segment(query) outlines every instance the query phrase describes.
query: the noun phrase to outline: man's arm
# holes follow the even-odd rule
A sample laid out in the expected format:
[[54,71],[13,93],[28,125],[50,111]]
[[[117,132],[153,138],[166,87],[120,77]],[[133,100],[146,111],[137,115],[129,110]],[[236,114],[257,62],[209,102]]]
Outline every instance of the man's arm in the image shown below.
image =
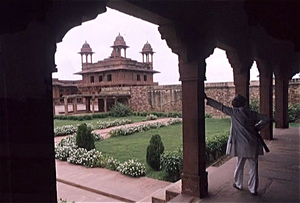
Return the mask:
[[219,110],[228,115],[231,115],[232,113],[232,108],[228,107],[217,101],[213,99],[206,96],[206,93],[205,95],[206,100],[207,98],[207,102],[206,104],[218,110]]

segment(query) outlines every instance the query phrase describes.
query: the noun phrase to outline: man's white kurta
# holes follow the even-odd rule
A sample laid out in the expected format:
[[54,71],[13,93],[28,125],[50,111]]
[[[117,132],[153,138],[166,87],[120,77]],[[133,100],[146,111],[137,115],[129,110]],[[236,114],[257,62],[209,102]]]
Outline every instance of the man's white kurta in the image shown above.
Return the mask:
[[260,114],[254,111],[247,111],[245,107],[237,108],[233,108],[225,106],[223,104],[216,101],[210,98],[207,98],[207,105],[211,106],[223,112],[231,117],[231,123],[230,136],[228,141],[227,146],[226,154],[233,156],[243,157],[248,158],[256,158],[260,155],[263,155],[263,149],[262,145],[257,136],[257,132],[261,130],[269,121],[268,117],[262,114]]

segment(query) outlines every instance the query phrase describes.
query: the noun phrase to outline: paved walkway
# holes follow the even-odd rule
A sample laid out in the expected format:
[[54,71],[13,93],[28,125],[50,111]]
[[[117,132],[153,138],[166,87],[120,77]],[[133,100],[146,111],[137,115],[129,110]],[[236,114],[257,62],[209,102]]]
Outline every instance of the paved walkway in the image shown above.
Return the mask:
[[259,180],[260,182],[258,190],[258,195],[256,196],[251,195],[247,187],[247,182],[249,178],[248,171],[248,166],[246,166],[244,176],[244,184],[242,192],[232,188],[233,178],[233,174],[237,160],[234,157],[220,167],[208,167],[208,174],[209,196],[201,200],[181,195],[173,199],[171,202],[252,202],[281,202],[279,203],[288,202],[300,202],[299,179],[300,175],[299,170],[300,170],[299,157],[300,154],[299,145],[300,130],[296,128],[292,128],[288,129],[274,129],[274,140],[270,141],[267,144],[271,152],[259,157]]
[[[300,168],[299,159],[299,140],[300,134],[297,128],[284,129],[286,130],[274,129],[274,140],[267,142],[271,152],[259,158],[259,165],[260,183],[257,196],[252,196],[247,189],[248,173],[248,166],[246,166],[243,191],[238,191],[232,187],[233,175],[236,162],[234,157],[221,166],[208,168],[209,196],[201,200],[183,195],[174,198],[171,202],[300,202],[299,191],[299,172]],[[74,165],[57,160],[56,163],[57,172],[58,198],[68,199],[68,201],[85,202],[134,202],[139,201],[161,189],[170,185],[169,182],[156,180],[144,177],[140,178],[133,178],[122,175],[120,173],[100,168],[86,168],[82,166]]]

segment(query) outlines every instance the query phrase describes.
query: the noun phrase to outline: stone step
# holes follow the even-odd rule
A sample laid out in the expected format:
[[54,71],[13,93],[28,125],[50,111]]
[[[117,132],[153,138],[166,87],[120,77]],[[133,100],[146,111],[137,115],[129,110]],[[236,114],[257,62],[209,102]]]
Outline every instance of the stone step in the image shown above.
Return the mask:
[[152,203],[166,203],[166,191],[165,189],[161,189],[161,190],[157,192],[157,193],[152,196]]
[[152,203],[164,203],[169,201],[175,197],[179,194],[181,193],[181,180],[180,180],[175,183],[171,184],[168,186],[156,192],[152,197]]
[[178,181],[170,186],[170,187],[166,189],[166,200],[167,202],[174,198],[178,195],[181,194],[182,188],[182,183],[180,179],[179,181]]

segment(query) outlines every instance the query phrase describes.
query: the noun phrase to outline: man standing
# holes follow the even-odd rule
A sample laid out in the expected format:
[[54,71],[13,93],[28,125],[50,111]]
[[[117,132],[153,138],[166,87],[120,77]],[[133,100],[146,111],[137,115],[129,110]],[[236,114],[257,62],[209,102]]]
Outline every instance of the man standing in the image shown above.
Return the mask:
[[237,165],[234,174],[234,182],[233,187],[240,190],[242,189],[244,168],[244,164],[248,158],[250,168],[249,171],[250,178],[248,182],[248,188],[252,195],[257,195],[257,190],[259,182],[258,179],[258,155],[263,155],[263,149],[261,141],[258,136],[258,132],[265,127],[270,120],[267,116],[263,115],[251,110],[245,106],[246,100],[243,96],[239,95],[235,96],[232,102],[233,107],[229,107],[222,104],[206,96],[205,93],[205,97],[207,100],[207,105],[219,110],[231,117],[231,126],[229,140],[228,139],[226,154],[237,157]]

